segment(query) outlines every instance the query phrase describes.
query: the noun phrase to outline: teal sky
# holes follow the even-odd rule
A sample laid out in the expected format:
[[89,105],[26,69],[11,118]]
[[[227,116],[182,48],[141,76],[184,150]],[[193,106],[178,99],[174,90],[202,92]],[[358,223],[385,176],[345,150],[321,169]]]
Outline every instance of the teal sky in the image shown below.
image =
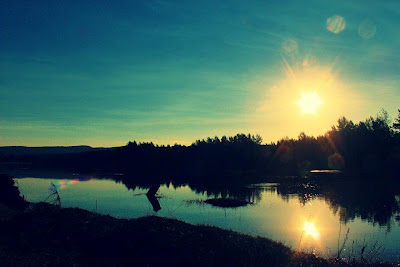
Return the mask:
[[[324,134],[342,114],[355,122],[374,115],[383,107],[394,119],[400,106],[400,1],[339,1],[288,1],[156,1],[65,1],[53,0],[33,1],[3,0],[0,5],[0,145],[72,145],[111,146],[124,145],[129,141],[153,141],[160,144],[189,144],[196,139],[240,133],[260,134],[266,142],[276,141],[285,136],[296,137],[302,130],[311,135]],[[296,102],[303,92],[317,92],[323,102],[314,114],[303,114]]]

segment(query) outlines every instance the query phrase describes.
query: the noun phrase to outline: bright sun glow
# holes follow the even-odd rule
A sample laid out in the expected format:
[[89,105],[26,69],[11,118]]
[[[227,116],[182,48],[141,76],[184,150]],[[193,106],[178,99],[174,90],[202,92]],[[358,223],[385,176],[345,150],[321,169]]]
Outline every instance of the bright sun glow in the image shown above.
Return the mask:
[[[249,85],[249,90],[256,90],[265,94],[259,102],[254,119],[250,127],[264,133],[268,139],[274,140],[278,140],[285,135],[291,138],[296,138],[300,132],[304,132],[308,135],[312,135],[316,136],[325,134],[337,121],[339,117],[345,114],[359,114],[359,107],[364,106],[364,102],[365,96],[358,92],[349,90],[355,85],[349,80],[345,83],[340,77],[341,72],[333,70],[337,61],[327,64],[322,64],[315,58],[305,57],[304,63],[300,57],[297,61],[290,59],[289,61],[283,58],[284,73],[266,73]],[[276,74],[277,80],[270,82],[268,78]],[[252,106],[255,102],[249,102],[248,106]],[[269,83],[269,87],[264,86]]]
[[301,98],[295,103],[300,107],[302,114],[316,114],[316,112],[319,106],[323,103],[320,97],[314,92],[304,93],[304,91],[301,95]]
[[315,239],[319,239],[320,235],[314,223],[315,222],[305,222],[303,228],[304,233],[306,236],[310,236]]

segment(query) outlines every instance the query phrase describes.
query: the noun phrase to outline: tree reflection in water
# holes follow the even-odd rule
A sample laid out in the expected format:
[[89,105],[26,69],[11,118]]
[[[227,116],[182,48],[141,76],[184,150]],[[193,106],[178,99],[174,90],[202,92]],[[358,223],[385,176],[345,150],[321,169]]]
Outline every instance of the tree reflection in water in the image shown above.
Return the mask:
[[[398,186],[388,186],[387,184],[368,181],[362,181],[355,179],[349,179],[336,175],[336,177],[330,176],[319,180],[315,179],[304,179],[299,178],[278,180],[280,183],[258,184],[247,186],[240,184],[222,184],[191,182],[185,182],[181,179],[167,179],[163,180],[157,179],[132,179],[128,177],[123,177],[120,181],[124,183],[128,189],[135,189],[137,188],[148,189],[154,188],[154,185],[168,185],[174,188],[187,185],[194,191],[198,193],[204,194],[208,197],[231,198],[251,202],[256,204],[261,201],[262,193],[267,191],[278,194],[282,199],[287,200],[297,198],[300,204],[304,206],[310,201],[314,199],[323,199],[329,204],[331,209],[334,214],[339,216],[340,220],[344,223],[360,218],[365,221],[387,227],[388,232],[394,224],[400,225],[400,191]],[[162,208],[157,206],[156,209]]]

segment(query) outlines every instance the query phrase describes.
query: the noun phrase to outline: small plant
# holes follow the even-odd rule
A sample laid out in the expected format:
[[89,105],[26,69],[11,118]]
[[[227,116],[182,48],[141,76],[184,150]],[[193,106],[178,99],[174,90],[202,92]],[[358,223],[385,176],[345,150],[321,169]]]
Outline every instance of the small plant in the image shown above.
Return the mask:
[[343,241],[342,245],[338,251],[337,255],[337,259],[340,259],[340,256],[345,246],[348,239],[349,231],[350,233],[350,228],[348,228],[346,234],[346,235]]
[[50,195],[43,201],[50,203],[50,204],[58,206],[60,209],[61,207],[61,199],[56,186],[52,181],[49,189]]

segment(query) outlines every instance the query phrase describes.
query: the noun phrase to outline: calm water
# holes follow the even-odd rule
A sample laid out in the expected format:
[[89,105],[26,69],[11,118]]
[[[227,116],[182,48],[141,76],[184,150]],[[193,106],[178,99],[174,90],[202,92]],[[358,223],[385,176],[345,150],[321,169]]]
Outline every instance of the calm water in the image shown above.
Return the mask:
[[45,200],[49,195],[49,189],[51,182],[57,185],[63,207],[78,207],[92,211],[96,210],[97,202],[97,212],[121,218],[133,218],[149,215],[155,215],[183,220],[190,223],[211,225],[246,233],[254,236],[258,235],[280,241],[294,249],[315,253],[324,257],[334,256],[342,245],[348,230],[346,245],[341,256],[348,258],[352,255],[359,257],[362,245],[367,244],[364,255],[368,258],[377,256],[381,259],[393,261],[400,261],[400,239],[399,212],[392,214],[385,225],[380,225],[369,218],[362,219],[358,216],[352,216],[346,220],[340,219],[347,210],[334,204],[325,197],[317,195],[306,195],[294,193],[282,193],[278,184],[264,184],[245,189],[252,192],[250,198],[255,204],[244,207],[234,208],[220,208],[190,200],[204,200],[210,198],[205,191],[197,193],[188,186],[175,187],[162,185],[157,194],[161,210],[155,212],[145,194],[148,189],[135,188],[129,190],[124,184],[105,179],[91,179],[86,181],[32,178],[19,178],[18,182],[21,194],[25,196],[28,201],[37,202]]

